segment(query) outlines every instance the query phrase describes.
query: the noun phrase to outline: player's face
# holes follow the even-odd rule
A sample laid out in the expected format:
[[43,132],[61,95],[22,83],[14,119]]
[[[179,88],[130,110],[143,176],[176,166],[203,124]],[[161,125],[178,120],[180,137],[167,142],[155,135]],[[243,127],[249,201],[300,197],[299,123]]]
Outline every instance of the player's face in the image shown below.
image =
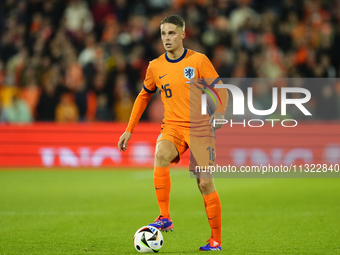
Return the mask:
[[166,51],[173,52],[177,50],[181,45],[182,47],[182,41],[185,37],[185,33],[182,28],[170,23],[165,23],[161,25],[161,37],[163,44],[164,47]]

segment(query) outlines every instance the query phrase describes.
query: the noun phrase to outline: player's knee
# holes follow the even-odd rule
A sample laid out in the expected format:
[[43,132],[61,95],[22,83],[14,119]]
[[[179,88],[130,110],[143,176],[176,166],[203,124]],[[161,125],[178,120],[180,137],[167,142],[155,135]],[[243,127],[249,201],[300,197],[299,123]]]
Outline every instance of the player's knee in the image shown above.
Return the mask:
[[204,193],[208,188],[208,186],[209,186],[207,182],[201,181],[200,181],[198,185],[198,186],[200,190],[200,191]]
[[198,181],[198,186],[200,190],[203,194],[206,194],[211,193],[214,189],[214,184],[212,180],[208,179],[200,179],[199,183]]
[[158,162],[170,163],[172,159],[171,158],[171,152],[164,150],[157,150],[155,154],[155,161]]

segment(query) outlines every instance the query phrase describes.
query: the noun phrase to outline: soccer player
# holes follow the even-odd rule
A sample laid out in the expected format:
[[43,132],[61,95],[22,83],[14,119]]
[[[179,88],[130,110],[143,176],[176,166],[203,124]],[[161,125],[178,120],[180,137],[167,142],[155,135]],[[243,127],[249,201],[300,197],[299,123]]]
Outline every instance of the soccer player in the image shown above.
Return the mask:
[[[224,115],[228,98],[226,90],[218,89],[218,94],[221,101],[213,115],[205,117],[207,124],[203,125],[198,124],[193,128],[190,117],[191,108],[193,103],[190,99],[191,93],[204,93],[199,89],[193,90],[191,83],[193,78],[214,78],[216,84],[219,78],[212,64],[206,56],[183,47],[183,40],[185,36],[185,22],[179,15],[169,15],[161,21],[161,37],[166,53],[149,63],[143,87],[134,104],[127,129],[119,139],[118,145],[119,151],[125,151],[133,131],[145,109],[152,95],[158,88],[161,92],[161,98],[164,104],[164,118],[161,132],[156,145],[154,170],[153,174],[156,196],[160,210],[160,214],[153,223],[148,224],[163,231],[173,230],[173,223],[170,217],[169,206],[170,189],[171,185],[169,167],[170,163],[178,163],[183,153],[189,148],[191,152],[190,171],[194,170],[192,165],[206,166],[215,164],[214,152],[215,146],[214,129],[222,127],[219,125],[214,126],[210,124],[213,119],[224,119]],[[211,230],[211,235],[205,246],[200,247],[201,251],[221,250],[221,203],[212,178],[201,172],[195,173],[199,189],[203,197],[206,212]]]

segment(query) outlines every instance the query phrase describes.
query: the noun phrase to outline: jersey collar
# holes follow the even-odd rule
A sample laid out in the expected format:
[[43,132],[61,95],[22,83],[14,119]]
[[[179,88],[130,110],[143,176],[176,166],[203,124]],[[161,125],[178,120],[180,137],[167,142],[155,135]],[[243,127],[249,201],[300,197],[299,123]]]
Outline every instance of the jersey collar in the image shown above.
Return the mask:
[[171,63],[176,63],[180,61],[186,56],[187,50],[188,49],[184,48],[184,52],[181,57],[180,57],[177,59],[173,60],[169,58],[168,59],[167,52],[165,54],[166,60]]

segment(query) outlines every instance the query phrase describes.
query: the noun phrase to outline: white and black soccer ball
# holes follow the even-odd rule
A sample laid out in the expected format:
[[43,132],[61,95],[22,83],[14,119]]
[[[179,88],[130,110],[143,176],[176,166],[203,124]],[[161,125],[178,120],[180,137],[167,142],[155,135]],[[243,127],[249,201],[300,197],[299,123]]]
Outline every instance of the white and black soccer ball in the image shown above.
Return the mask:
[[141,253],[147,253],[151,252],[155,253],[159,251],[162,247],[164,242],[163,239],[162,233],[156,228],[149,226],[144,226],[137,230],[137,231],[134,236],[134,246],[137,251]]

